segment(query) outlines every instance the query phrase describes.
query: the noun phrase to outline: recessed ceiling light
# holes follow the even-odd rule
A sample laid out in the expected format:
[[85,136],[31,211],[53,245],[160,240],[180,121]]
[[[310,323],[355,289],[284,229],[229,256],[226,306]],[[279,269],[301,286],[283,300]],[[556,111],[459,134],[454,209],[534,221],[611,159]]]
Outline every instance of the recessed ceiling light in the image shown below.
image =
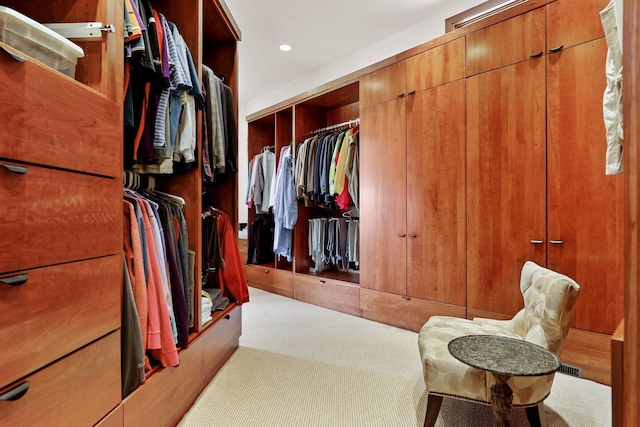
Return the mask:
[[283,44],[279,46],[279,49],[282,51],[287,52],[292,50],[292,47],[290,45],[286,44]]

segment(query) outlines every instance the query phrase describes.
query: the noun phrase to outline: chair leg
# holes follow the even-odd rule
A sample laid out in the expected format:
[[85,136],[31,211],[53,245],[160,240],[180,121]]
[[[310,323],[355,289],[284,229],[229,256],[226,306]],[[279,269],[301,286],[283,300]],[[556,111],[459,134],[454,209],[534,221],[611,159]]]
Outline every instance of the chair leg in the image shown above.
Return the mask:
[[531,427],[545,427],[545,414],[544,403],[542,402],[535,406],[525,408],[528,420]]
[[424,427],[433,427],[435,424],[438,417],[439,411],[442,403],[443,397],[432,394],[428,394],[427,407],[425,419],[424,423]]

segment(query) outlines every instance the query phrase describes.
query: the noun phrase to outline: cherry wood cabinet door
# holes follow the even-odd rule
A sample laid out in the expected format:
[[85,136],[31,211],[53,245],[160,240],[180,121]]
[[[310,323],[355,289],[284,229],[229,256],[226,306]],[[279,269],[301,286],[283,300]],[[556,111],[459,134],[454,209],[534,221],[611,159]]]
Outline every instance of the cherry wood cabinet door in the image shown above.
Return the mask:
[[406,96],[406,61],[401,61],[394,64],[368,74],[360,78],[359,85],[359,98],[360,108],[364,108],[394,99]]
[[407,99],[408,111],[407,172],[407,236],[408,272],[407,292],[410,296],[465,306],[466,299],[466,167],[465,81],[459,81],[417,93]]
[[534,56],[543,56],[545,49],[545,12],[543,8],[539,8],[472,33],[466,35],[466,75],[471,76],[501,67],[527,60]]
[[428,50],[417,55],[411,57],[406,60],[407,88],[408,93],[417,92],[438,86],[461,79],[465,77],[465,38],[461,37],[452,41]]
[[602,108],[602,99],[606,84],[604,67],[607,50],[606,40],[598,39],[548,56],[548,198],[548,267],[575,279],[582,286],[574,317],[575,327],[611,334],[623,318],[624,248],[624,191],[623,175],[605,176],[605,164],[606,142]]
[[394,100],[361,110],[360,141],[360,209],[362,213],[360,220],[360,270],[361,274],[360,283],[361,287],[406,295],[406,217],[407,213],[406,200],[406,104],[403,98]]
[[565,49],[572,46],[600,38],[605,36],[600,18],[599,12],[606,7],[610,0],[581,0],[577,2],[573,0],[557,0],[546,6],[547,25],[546,29],[547,37],[547,49],[556,49],[561,46]]
[[536,58],[467,79],[467,158],[468,184],[467,189],[468,309],[509,315],[513,315],[524,306],[519,287],[520,274],[524,261],[531,260],[541,265],[546,264],[546,189],[545,58]]

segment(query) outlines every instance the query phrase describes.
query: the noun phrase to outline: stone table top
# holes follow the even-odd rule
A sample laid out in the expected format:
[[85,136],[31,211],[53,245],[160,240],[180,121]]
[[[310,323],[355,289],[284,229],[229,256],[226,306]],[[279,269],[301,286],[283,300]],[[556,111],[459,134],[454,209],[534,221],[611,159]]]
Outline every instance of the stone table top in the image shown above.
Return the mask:
[[543,347],[526,341],[497,335],[469,335],[454,339],[448,343],[448,348],[453,357],[470,366],[498,374],[516,376],[537,376],[549,374],[559,369],[560,361],[556,355]]

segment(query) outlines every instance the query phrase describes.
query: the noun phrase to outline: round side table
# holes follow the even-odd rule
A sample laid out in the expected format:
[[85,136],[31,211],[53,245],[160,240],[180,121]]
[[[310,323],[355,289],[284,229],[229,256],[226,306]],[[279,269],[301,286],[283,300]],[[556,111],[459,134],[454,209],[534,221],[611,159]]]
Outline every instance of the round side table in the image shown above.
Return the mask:
[[513,393],[507,382],[511,376],[540,376],[549,374],[558,370],[560,366],[560,361],[554,353],[538,345],[522,340],[502,336],[486,335],[469,335],[454,339],[447,344],[449,351],[453,357],[470,366],[493,373],[496,383],[491,387],[492,403],[492,409],[494,416],[494,427],[510,426],[508,419],[512,407]]

